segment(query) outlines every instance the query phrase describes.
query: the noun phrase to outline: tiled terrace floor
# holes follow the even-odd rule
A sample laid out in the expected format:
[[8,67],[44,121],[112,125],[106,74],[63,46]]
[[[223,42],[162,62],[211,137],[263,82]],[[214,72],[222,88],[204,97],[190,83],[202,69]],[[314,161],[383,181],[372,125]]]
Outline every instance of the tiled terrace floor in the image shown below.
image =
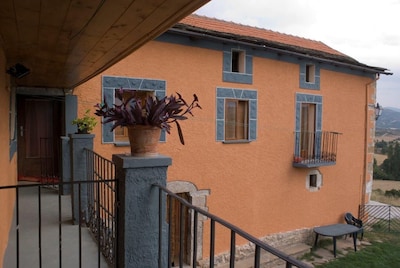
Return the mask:
[[[19,267],[25,268],[46,267],[52,268],[57,267],[73,268],[80,267],[109,267],[99,251],[95,241],[87,228],[72,224],[72,219],[71,200],[70,196],[61,196],[61,236],[59,226],[59,205],[58,190],[41,187],[41,230],[39,230],[39,222],[38,187],[28,188],[21,188],[19,194],[19,224]],[[17,246],[16,237],[16,217],[14,214],[14,220],[4,261],[3,268],[17,268],[17,263],[16,251]],[[80,255],[79,250],[80,246],[82,250]],[[41,248],[39,245],[39,240],[41,240]],[[61,243],[61,251],[59,247],[60,242]],[[39,239],[39,232],[42,234]],[[81,233],[81,240],[79,234],[79,233]]]

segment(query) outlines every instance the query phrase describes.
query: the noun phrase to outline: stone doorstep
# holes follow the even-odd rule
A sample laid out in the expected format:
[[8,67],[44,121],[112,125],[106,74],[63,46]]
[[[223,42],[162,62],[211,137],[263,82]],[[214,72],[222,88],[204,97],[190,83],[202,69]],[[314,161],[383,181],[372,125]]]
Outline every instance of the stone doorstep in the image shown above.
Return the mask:
[[[303,255],[311,251],[311,246],[303,243],[298,243],[296,244],[288,245],[280,247],[278,249],[295,258]],[[282,260],[275,256],[262,250],[261,255],[260,261],[261,267],[267,268],[268,267],[276,267],[284,263]],[[235,262],[235,268],[250,268],[254,266],[254,253],[246,258]],[[225,263],[225,264],[217,266],[219,268],[228,268],[230,263]]]

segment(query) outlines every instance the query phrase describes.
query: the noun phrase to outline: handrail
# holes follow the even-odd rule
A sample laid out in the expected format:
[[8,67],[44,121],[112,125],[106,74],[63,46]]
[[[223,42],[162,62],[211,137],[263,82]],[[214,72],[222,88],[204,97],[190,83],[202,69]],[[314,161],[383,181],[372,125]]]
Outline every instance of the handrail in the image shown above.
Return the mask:
[[[161,196],[163,191],[180,202],[181,204],[194,211],[196,216],[199,213],[211,219],[211,227],[215,226],[215,222],[220,224],[230,230],[231,230],[231,255],[230,262],[235,261],[232,257],[235,253],[234,251],[235,247],[234,243],[235,239],[235,234],[239,235],[255,245],[254,267],[260,267],[260,248],[272,254],[285,261],[287,268],[294,266],[301,268],[307,268],[311,267],[311,266],[294,258],[279,250],[269,245],[234,225],[219,217],[202,209],[191,204],[184,199],[175,194],[162,185],[153,184],[154,187],[158,187],[160,196]],[[213,258],[214,254],[213,250],[214,246],[214,237],[211,237],[210,253],[210,267],[214,267],[214,263]],[[211,231],[211,236],[214,232],[213,227]],[[196,229],[194,232],[196,233]],[[160,226],[161,229],[161,223]]]

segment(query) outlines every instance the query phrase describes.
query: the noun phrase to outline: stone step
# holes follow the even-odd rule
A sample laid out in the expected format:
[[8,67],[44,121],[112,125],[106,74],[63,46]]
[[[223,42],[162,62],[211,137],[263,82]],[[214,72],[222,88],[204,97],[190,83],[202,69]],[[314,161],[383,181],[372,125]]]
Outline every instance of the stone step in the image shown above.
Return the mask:
[[[303,243],[296,244],[288,245],[277,248],[287,254],[295,258],[303,255],[311,251],[311,246],[307,245]],[[279,266],[285,267],[285,262],[277,257],[269,253],[262,251],[260,261],[260,266],[264,268],[275,267],[281,267]],[[254,265],[254,254],[246,258],[235,262],[235,268],[252,268]],[[229,263],[217,266],[219,268],[229,268]]]

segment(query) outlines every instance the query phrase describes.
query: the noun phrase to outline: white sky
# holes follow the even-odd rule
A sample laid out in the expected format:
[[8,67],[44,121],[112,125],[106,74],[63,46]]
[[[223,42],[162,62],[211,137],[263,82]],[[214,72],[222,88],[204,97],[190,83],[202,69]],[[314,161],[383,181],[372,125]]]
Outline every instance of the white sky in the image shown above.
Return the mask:
[[378,84],[377,100],[383,107],[395,107],[400,108],[400,0],[277,0],[212,0],[196,12],[197,14],[224,20],[267,29],[319,41],[367,65],[381,67],[388,69],[395,74],[391,76],[381,75]]

